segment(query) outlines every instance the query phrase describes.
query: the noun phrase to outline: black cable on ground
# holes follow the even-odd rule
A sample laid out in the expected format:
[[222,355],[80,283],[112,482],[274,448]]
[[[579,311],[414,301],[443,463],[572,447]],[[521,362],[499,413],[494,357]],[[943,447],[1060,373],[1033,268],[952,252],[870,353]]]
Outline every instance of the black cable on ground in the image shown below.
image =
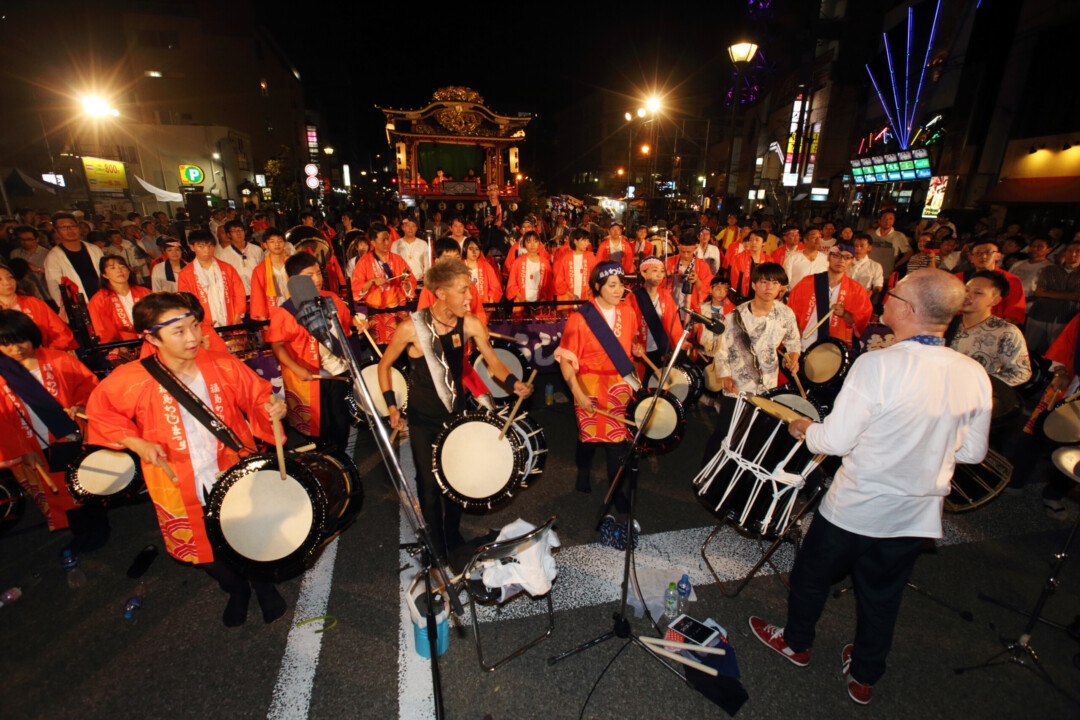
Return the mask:
[[614,655],[597,678],[589,692],[582,706],[579,716],[579,720],[583,719],[585,710],[591,697],[608,670],[614,662],[633,641],[627,641]]

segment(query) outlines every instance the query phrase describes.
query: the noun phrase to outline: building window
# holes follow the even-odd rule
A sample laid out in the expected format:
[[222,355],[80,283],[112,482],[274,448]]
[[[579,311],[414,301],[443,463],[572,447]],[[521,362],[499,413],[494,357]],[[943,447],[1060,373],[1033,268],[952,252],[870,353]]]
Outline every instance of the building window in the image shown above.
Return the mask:
[[148,70],[144,72],[144,77],[155,78],[160,78],[163,76],[161,71],[155,70]]

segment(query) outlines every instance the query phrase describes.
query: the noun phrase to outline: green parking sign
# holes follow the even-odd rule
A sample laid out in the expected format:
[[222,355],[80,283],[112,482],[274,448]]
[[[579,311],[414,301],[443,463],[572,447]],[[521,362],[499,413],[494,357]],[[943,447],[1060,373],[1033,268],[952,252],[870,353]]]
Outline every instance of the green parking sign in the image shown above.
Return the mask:
[[196,185],[200,183],[204,180],[204,172],[201,167],[194,165],[185,165],[181,164],[179,168],[181,180],[185,184]]

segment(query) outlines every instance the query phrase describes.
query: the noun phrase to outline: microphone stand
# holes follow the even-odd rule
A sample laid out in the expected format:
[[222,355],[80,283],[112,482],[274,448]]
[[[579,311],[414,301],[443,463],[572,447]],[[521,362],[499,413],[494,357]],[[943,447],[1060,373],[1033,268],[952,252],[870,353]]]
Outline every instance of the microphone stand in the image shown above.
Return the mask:
[[[435,715],[439,719],[444,717],[437,637],[436,616],[433,599],[432,573],[437,574],[439,583],[454,614],[461,617],[465,611],[452,585],[444,563],[438,565],[435,561],[438,557],[431,542],[427,525],[420,510],[418,502],[405,476],[390,440],[386,424],[376,410],[371,394],[361,374],[359,365],[349,343],[343,341],[339,342],[352,377],[353,393],[359,400],[377,444],[381,455],[406,517],[417,539],[422,570],[425,578],[426,624],[429,646]],[[321,295],[309,302],[315,303],[322,317],[336,332],[338,338],[345,338],[337,311],[329,312]]]
[[690,316],[668,362],[664,368],[643,420],[639,422],[628,452],[611,484],[601,511],[601,517],[610,506],[616,489],[624,475],[628,475],[629,511],[627,519],[627,539],[624,554],[624,562],[619,609],[613,615],[614,623],[612,629],[561,654],[548,658],[548,666],[553,665],[569,657],[614,637],[625,638],[645,651],[688,685],[690,684],[686,677],[632,632],[627,612],[627,602],[633,553],[633,525],[635,513],[639,458],[642,452],[640,442],[655,409],[660,394],[668,379],[679,354],[693,327],[695,319]]

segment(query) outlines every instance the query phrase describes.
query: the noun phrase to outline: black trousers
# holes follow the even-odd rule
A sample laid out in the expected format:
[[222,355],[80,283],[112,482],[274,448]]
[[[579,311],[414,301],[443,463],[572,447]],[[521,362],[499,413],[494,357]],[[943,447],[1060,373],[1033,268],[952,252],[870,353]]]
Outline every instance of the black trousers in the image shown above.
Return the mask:
[[834,525],[817,513],[798,553],[791,575],[784,640],[794,652],[808,651],[813,645],[816,623],[820,617],[833,583],[849,571],[854,583],[856,602],[856,630],[850,675],[859,682],[872,685],[884,674],[903,591],[925,539],[916,537],[875,538],[855,534]]
[[[614,480],[621,466],[628,448],[628,443],[622,442],[617,443],[605,442],[584,442],[578,440],[576,450],[577,482],[579,487],[585,489],[590,486],[590,480],[591,468],[595,453],[598,448],[603,448],[605,453],[607,473],[609,484]],[[629,477],[623,477],[620,482],[613,499],[616,511],[622,514],[628,513],[630,508],[629,497]]]
[[460,531],[461,518],[463,511],[462,507],[445,496],[440,489],[434,476],[432,460],[432,449],[439,433],[442,429],[441,425],[410,421],[409,426],[410,445],[416,474],[417,497],[423,517],[429,528],[430,538],[436,552],[444,559],[449,552],[464,545],[465,541]]
[[[352,391],[352,382],[328,381],[319,381],[320,403],[320,426],[319,439],[334,448],[344,452],[348,450],[347,443],[353,419],[346,403],[346,395]],[[344,373],[338,377],[350,378],[349,373]]]

